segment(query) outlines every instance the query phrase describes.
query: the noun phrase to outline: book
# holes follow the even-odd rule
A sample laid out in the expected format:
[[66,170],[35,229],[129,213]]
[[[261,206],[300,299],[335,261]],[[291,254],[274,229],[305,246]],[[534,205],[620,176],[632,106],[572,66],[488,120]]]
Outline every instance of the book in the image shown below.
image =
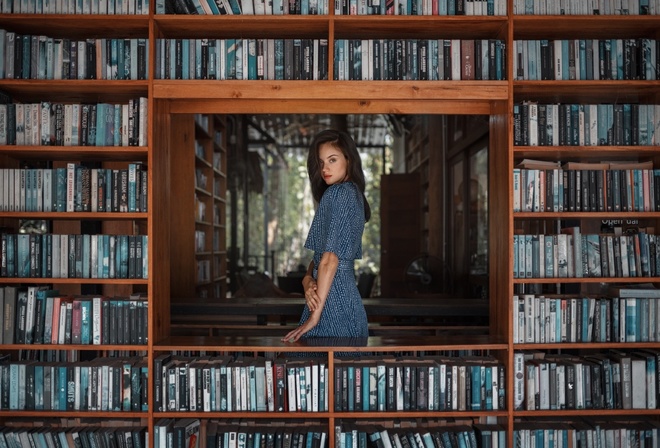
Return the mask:
[[608,286],[608,292],[610,296],[622,298],[660,298],[660,289],[656,288],[655,285],[648,283],[643,283],[641,284],[611,285]]

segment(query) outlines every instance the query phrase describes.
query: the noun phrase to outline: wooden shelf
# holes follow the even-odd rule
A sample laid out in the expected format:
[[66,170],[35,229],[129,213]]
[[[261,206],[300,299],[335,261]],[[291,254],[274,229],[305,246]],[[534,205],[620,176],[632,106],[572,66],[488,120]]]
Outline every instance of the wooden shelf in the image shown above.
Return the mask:
[[255,15],[230,15],[220,16],[198,15],[155,15],[154,20],[159,37],[174,38],[271,38],[275,35],[279,38],[327,38],[329,32],[330,22],[328,16],[314,15],[287,15],[277,16]]
[[622,103],[626,102],[637,103],[655,103],[660,102],[660,96],[657,81],[638,81],[598,80],[594,81],[578,80],[568,81],[513,81],[514,101],[518,102],[527,100],[543,102],[582,103],[588,104],[593,103]]
[[19,158],[23,160],[41,160],[64,161],[74,160],[79,161],[141,161],[146,162],[148,155],[148,148],[137,146],[114,146],[110,147],[104,146],[28,146],[0,145],[0,154],[15,158]]
[[40,33],[55,37],[66,37],[75,39],[96,38],[149,38],[150,15],[146,14],[140,15],[71,15],[53,14],[0,14],[0,28],[6,29],[23,34],[34,34],[36,29]]
[[646,159],[656,156],[660,146],[654,146],[513,146],[513,153],[516,158],[544,158],[544,159],[565,161],[570,160],[587,161],[618,160],[629,160],[633,158],[639,158]]
[[144,80],[21,80],[1,79],[0,84],[0,90],[5,92],[13,98],[25,102],[41,102],[47,97],[49,101],[58,102],[78,102],[83,103],[92,101],[101,102],[123,102],[140,97],[148,97],[149,81]]
[[660,278],[656,277],[623,277],[619,278],[603,277],[584,277],[580,278],[526,278],[522,279],[518,278],[513,278],[513,284],[546,284],[563,283],[567,284],[574,283],[579,283],[583,284],[590,283],[634,283],[659,282]]
[[293,343],[282,342],[279,337],[222,337],[180,336],[167,338],[154,344],[154,350],[160,351],[183,350],[199,350],[203,347],[207,350],[211,350],[235,352],[239,351],[282,352],[290,351],[303,352],[324,352],[328,353],[341,352],[386,352],[464,350],[470,349],[485,350],[506,350],[508,345],[491,337],[474,335],[467,335],[459,339],[453,336],[441,337],[402,336],[396,337],[372,337],[359,339],[343,338],[330,339],[322,338],[310,339]]
[[71,284],[75,285],[80,284],[99,284],[106,285],[141,284],[145,285],[149,283],[149,279],[117,279],[81,278],[53,278],[13,277],[9,278],[5,277],[0,277],[0,283],[9,284],[53,284],[60,285]]

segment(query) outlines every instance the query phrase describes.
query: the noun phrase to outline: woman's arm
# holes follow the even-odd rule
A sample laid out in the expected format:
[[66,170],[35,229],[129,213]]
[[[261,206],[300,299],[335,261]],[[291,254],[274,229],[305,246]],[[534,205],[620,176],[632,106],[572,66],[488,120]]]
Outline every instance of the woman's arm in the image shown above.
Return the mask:
[[315,294],[318,298],[318,303],[313,310],[310,306],[311,315],[302,325],[288,333],[282,340],[289,342],[294,342],[317,325],[320,319],[324,305],[328,295],[338,267],[339,261],[337,255],[331,252],[325,252],[322,257],[318,267],[318,271]]
[[313,311],[320,302],[317,292],[317,282],[313,276],[314,262],[312,261],[309,265],[307,271],[302,280],[302,284],[306,303],[310,310]]

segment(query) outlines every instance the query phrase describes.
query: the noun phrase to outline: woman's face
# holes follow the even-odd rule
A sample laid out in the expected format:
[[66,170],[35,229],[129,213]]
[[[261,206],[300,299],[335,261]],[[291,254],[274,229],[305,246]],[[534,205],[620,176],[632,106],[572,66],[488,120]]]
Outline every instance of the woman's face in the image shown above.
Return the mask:
[[338,148],[329,143],[323,143],[319,148],[319,163],[322,176],[327,185],[331,185],[348,180],[348,171],[347,173],[348,164],[347,160],[342,151]]

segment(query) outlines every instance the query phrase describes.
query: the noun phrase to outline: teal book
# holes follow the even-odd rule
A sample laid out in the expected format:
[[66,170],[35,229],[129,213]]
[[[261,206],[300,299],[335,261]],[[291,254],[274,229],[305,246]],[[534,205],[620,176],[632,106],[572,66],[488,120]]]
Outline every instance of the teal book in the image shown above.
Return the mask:
[[[126,61],[126,47],[124,39],[113,39],[113,41],[116,41],[117,51],[117,79],[122,80],[128,79],[127,75],[130,75],[125,71]],[[130,58],[130,51],[129,56]]]
[[111,104],[106,104],[104,110],[105,113],[103,118],[105,122],[104,125],[105,133],[103,134],[97,130],[97,135],[101,135],[103,139],[103,146],[114,146],[115,138],[115,106]]
[[119,235],[120,247],[120,253],[119,262],[120,260],[119,269],[119,278],[128,278],[129,248],[128,235]]
[[484,371],[484,385],[485,397],[482,397],[482,401],[483,401],[485,405],[484,410],[493,410],[493,368],[495,368],[491,366],[487,366],[483,369]]
[[16,248],[16,256],[17,264],[16,262],[17,277],[21,277],[23,278],[30,277],[30,234],[19,234],[15,235],[17,243]]
[[629,298],[620,300],[625,300],[626,305],[625,308],[625,314],[626,338],[625,342],[637,342],[637,299],[633,298]]
[[355,411],[355,366],[350,364],[346,366],[348,383],[347,388],[347,411]]
[[[94,140],[94,144],[97,146],[104,146],[105,142],[106,128],[106,109],[109,105],[104,103],[100,103],[96,105],[96,121]],[[90,139],[90,145],[92,142]]]
[[57,407],[52,410],[67,411],[67,400],[68,372],[67,374],[68,367],[65,365],[60,365],[55,367],[57,381],[56,384],[55,393],[57,397]]
[[59,295],[59,290],[48,289],[44,288],[39,288],[36,292],[35,314],[34,323],[34,344],[50,343],[49,339],[47,343],[44,336],[46,332],[46,314],[48,309],[47,304],[47,299]]
[[481,366],[476,365],[472,365],[470,368],[471,380],[470,393],[471,401],[470,406],[470,410],[481,410]]
[[362,387],[361,391],[362,395],[361,399],[362,407],[361,411],[369,411],[370,401],[370,389],[369,384],[370,382],[369,377],[370,368],[367,364],[367,366],[362,366],[361,369]]
[[115,104],[113,110],[114,114],[113,115],[113,125],[112,142],[111,146],[122,146],[122,105],[118,104]]
[[81,310],[81,321],[80,344],[86,345],[91,343],[91,315],[92,305],[90,300],[81,300],[80,304]]
[[82,278],[91,278],[91,236],[88,234],[82,234]]

